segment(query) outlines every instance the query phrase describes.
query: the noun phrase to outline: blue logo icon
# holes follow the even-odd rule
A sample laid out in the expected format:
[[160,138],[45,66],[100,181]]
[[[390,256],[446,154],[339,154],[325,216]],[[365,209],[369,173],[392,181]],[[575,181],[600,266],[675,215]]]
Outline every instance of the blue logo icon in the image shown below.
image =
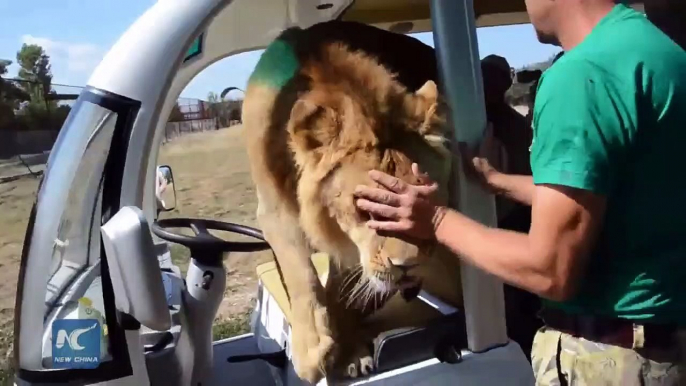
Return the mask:
[[53,368],[94,368],[98,366],[100,361],[101,327],[99,320],[95,319],[63,319],[61,320],[55,320],[52,325],[52,352]]

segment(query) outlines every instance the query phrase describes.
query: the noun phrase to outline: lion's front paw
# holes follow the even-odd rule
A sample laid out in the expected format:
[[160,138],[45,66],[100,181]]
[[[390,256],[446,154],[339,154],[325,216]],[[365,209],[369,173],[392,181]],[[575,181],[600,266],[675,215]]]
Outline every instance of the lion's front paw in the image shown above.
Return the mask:
[[291,339],[293,351],[292,354],[296,374],[302,379],[314,384],[322,378],[333,365],[335,354],[335,343],[330,329],[328,323],[328,319],[325,308],[313,310],[312,317],[308,323],[294,323],[292,326],[292,334]]
[[334,341],[332,337],[327,335],[320,335],[312,329],[294,330],[291,337],[293,351],[292,354],[296,374],[302,379],[314,384],[321,380],[333,363],[334,351]]
[[374,369],[374,364],[371,351],[366,346],[361,346],[345,363],[347,363],[345,370],[345,376],[352,378],[363,377],[371,374]]

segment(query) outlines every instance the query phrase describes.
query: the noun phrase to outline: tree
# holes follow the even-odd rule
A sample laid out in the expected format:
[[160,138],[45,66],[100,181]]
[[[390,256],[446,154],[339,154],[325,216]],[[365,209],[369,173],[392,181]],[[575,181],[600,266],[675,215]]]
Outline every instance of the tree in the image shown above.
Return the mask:
[[2,77],[6,76],[8,67],[13,63],[8,60],[0,60],[0,130],[12,128],[15,122],[15,111],[19,109],[20,103],[29,100],[29,96],[13,82],[8,81]]
[[209,92],[207,98],[207,102],[210,104],[214,104],[219,103],[223,101],[223,98],[220,98],[217,94],[213,92]]
[[224,106],[224,102],[223,98],[220,98],[217,94],[213,92],[209,92],[207,97],[206,112],[209,117],[216,120],[218,126],[224,126],[226,121],[226,112]]
[[52,85],[53,76],[51,72],[50,58],[41,46],[33,44],[23,44],[21,48],[17,53],[17,61],[20,67],[18,77],[22,81],[21,85],[26,94],[30,97],[28,103],[23,103],[16,113],[17,120],[16,124],[17,128],[52,130],[59,130],[71,109],[67,106],[58,106],[57,101],[50,99],[48,95],[53,94]]
[[18,77],[26,81],[25,85],[25,89],[31,97],[32,102],[43,103],[49,111],[49,106],[46,96],[51,92],[52,75],[51,70],[50,59],[41,46],[33,44],[31,45],[24,43],[17,55],[17,61],[20,66]]
[[46,98],[53,93],[50,59],[41,46],[24,44],[17,53],[17,62],[20,68],[16,80],[7,80],[8,67],[13,63],[8,60],[0,60],[0,130],[6,129],[13,130],[59,130],[69,113],[71,109],[68,105],[60,105],[55,98]]

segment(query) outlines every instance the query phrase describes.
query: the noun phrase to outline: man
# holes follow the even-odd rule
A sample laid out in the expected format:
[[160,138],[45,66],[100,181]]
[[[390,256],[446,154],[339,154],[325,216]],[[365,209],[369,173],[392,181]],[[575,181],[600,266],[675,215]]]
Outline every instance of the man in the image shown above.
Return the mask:
[[[532,131],[525,118],[510,106],[505,99],[505,95],[512,85],[513,81],[512,69],[505,58],[497,55],[488,55],[481,62],[487,118],[491,135],[488,135],[489,140],[482,144],[489,160],[494,163],[497,169],[509,174],[531,175],[528,150],[532,137]],[[519,344],[529,360],[534,336],[542,324],[536,315],[541,305],[538,297],[518,288],[506,284],[504,288],[508,336]],[[520,204],[501,196],[496,198],[496,204],[499,228],[528,233],[531,222],[531,210],[529,206]]]
[[686,52],[638,12],[609,0],[527,0],[527,10],[541,42],[561,46],[566,52],[541,78],[535,105],[531,159],[533,177],[502,174],[490,167],[486,160],[475,158],[474,167],[490,188],[501,194],[532,206],[532,225],[528,234],[489,228],[455,211],[433,205],[430,198],[437,186],[414,167],[424,184],[413,186],[373,170],[369,175],[387,189],[359,187],[357,206],[376,216],[368,225],[376,230],[425,239],[433,238],[449,247],[465,261],[543,298],[544,306],[541,315],[546,325],[537,333],[532,354],[534,372],[540,385],[673,385],[686,383],[685,348],[682,337],[686,320],[686,176],[681,169],[686,131]]
[[156,180],[156,191],[155,191],[157,203],[157,214],[159,215],[160,212],[166,208],[166,204],[163,199],[162,196],[166,189],[168,184],[168,181],[160,167],[157,167]]

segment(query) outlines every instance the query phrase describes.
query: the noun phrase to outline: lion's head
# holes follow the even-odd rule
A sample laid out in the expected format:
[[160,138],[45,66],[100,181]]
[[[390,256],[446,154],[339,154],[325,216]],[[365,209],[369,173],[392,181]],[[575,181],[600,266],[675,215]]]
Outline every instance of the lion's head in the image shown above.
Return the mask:
[[[308,90],[300,94],[292,109],[288,124],[289,142],[299,172],[298,197],[301,224],[314,247],[334,256],[342,269],[356,273],[365,290],[355,287],[360,296],[391,292],[421,282],[423,263],[432,250],[417,243],[380,235],[366,226],[367,215],[355,209],[353,193],[358,184],[373,185],[367,173],[373,169],[381,170],[410,183],[416,183],[410,164],[416,162],[445,188],[450,166],[450,154],[445,145],[443,111],[438,100],[438,91],[434,82],[429,81],[415,93],[409,92],[394,79],[393,75],[371,58],[358,52],[350,52],[344,45],[337,44],[326,47],[318,62],[305,63],[302,72],[309,80]],[[439,200],[446,201],[447,193],[442,190]]]

